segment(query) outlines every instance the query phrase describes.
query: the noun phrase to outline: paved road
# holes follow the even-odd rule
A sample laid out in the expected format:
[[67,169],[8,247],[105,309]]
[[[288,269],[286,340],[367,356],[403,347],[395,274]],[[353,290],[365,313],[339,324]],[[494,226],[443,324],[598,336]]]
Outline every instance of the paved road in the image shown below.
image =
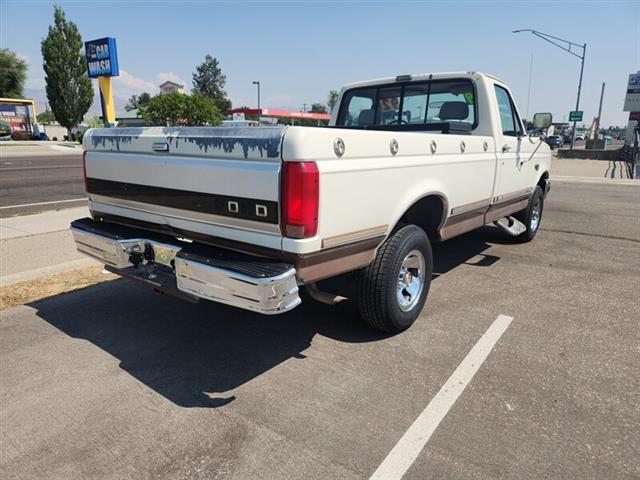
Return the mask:
[[[1,152],[0,165],[0,217],[31,213],[68,206],[81,206],[85,197],[83,182],[82,163],[82,153],[78,150],[71,154],[61,154],[57,152],[51,154],[23,155],[18,152]],[[35,203],[44,203],[44,205],[30,205]],[[69,199],[76,199],[76,202],[68,202]],[[66,202],[54,203],[62,200]],[[16,206],[11,208],[1,207]]]
[[281,317],[264,317],[211,303],[187,304],[120,280],[1,312],[0,325],[0,417],[2,451],[0,477],[8,479],[130,478],[337,479],[367,479],[378,467],[499,315],[514,318],[466,389],[446,415],[403,478],[410,479],[577,479],[640,478],[640,403],[638,297],[640,282],[640,190],[634,186],[558,183],[553,186],[538,237],[531,244],[515,245],[495,228],[487,227],[435,247],[436,272],[427,306],[414,328],[393,338],[379,335],[360,324],[349,301],[335,308],[305,301],[301,307]]

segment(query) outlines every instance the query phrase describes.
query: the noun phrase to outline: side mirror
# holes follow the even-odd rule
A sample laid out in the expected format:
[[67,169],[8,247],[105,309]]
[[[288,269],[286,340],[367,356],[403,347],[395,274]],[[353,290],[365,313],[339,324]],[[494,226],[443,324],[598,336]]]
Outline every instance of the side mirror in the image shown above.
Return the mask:
[[535,113],[533,119],[533,128],[537,130],[545,130],[551,125],[552,121],[552,113]]
[[546,135],[547,129],[551,126],[552,120],[552,113],[536,113],[534,115],[532,124],[533,128],[529,133],[529,139],[531,143],[537,143],[543,140]]

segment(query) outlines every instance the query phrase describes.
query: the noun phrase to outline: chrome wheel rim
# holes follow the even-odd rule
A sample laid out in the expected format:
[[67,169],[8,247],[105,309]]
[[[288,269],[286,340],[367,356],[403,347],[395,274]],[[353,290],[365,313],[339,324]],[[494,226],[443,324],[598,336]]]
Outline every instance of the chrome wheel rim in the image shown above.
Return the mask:
[[419,301],[424,287],[425,281],[426,264],[424,256],[420,250],[411,250],[404,258],[401,265],[398,277],[397,290],[397,299],[400,309],[405,312],[413,309]]
[[530,228],[531,231],[534,232],[538,229],[540,221],[541,213],[541,202],[540,198],[537,198],[533,206],[531,215]]

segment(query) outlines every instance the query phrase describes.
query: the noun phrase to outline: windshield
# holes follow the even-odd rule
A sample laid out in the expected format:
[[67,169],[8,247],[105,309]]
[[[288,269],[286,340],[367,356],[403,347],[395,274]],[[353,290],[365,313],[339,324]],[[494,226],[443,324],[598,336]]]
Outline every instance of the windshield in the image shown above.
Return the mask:
[[418,125],[454,122],[466,123],[472,126],[476,126],[476,102],[473,85],[470,80],[452,80],[408,83],[404,85],[385,85],[352,89],[346,92],[343,97],[336,125],[362,127],[377,125]]

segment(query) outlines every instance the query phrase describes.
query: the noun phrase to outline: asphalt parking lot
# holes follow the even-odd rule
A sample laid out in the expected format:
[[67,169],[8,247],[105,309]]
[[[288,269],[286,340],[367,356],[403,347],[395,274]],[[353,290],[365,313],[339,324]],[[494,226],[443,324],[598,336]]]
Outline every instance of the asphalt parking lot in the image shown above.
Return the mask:
[[7,479],[253,478],[369,479],[500,315],[513,318],[456,402],[449,408],[403,478],[412,479],[538,479],[542,478],[597,479],[640,478],[640,328],[640,190],[637,186],[557,182],[548,197],[540,233],[532,243],[518,246],[494,227],[486,227],[435,247],[435,273],[427,305],[418,322],[406,333],[392,337],[377,334],[360,323],[349,301],[335,308],[307,301],[299,308],[281,317],[264,317],[212,303],[188,304],[118,280],[3,311],[0,315],[0,420],[2,443],[0,477]]

